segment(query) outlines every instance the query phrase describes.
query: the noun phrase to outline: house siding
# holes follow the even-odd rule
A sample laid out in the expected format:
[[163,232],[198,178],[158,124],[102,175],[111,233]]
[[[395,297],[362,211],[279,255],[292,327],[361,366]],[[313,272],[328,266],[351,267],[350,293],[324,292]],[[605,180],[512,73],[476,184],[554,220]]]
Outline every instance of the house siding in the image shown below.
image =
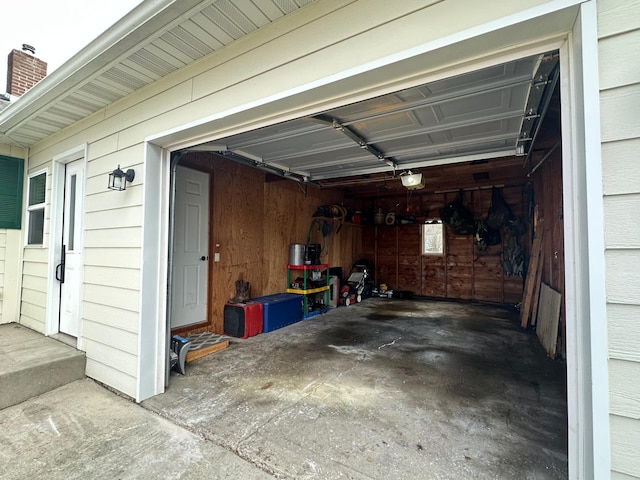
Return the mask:
[[640,125],[637,120],[640,109],[640,72],[637,68],[637,60],[640,55],[640,1],[598,0],[599,50],[603,185],[604,199],[606,280],[607,288],[607,312],[609,351],[610,417],[612,479],[640,478],[640,458],[637,454],[637,440],[640,436],[640,325],[637,321],[640,316],[640,226],[637,221],[637,213],[640,208],[640,175],[637,162],[640,143]]
[[[0,229],[0,324],[14,322],[18,321],[18,318],[13,315],[8,306],[7,294],[12,295],[11,290],[5,286],[11,281],[13,270],[10,269],[9,264],[19,256],[19,249],[22,245],[18,246],[14,239],[22,236],[11,235],[11,232],[21,232],[12,230]],[[23,149],[6,144],[0,144],[0,155],[18,158],[24,158],[25,153]]]
[[[49,165],[54,156],[87,143],[87,155],[84,215],[84,252],[85,274],[82,291],[82,348],[87,352],[87,374],[131,396],[135,396],[137,348],[140,308],[141,237],[143,218],[144,139],[149,136],[227,111],[341,72],[415,46],[439,39],[548,2],[544,0],[498,3],[489,10],[483,3],[452,0],[445,2],[389,2],[385,0],[347,2],[318,2],[219,51],[176,72],[32,146],[30,150],[29,174]],[[46,312],[41,301],[46,292],[46,276],[52,272],[46,264],[47,249],[25,249],[21,322],[43,331]],[[124,193],[106,190],[107,174],[117,166],[136,169],[136,180]],[[352,99],[352,92],[343,91],[336,102]],[[255,118],[255,127],[268,123],[268,118]],[[48,242],[49,211],[45,225],[45,246]],[[236,125],[227,125],[220,135],[231,133]],[[456,14],[462,7],[467,15]],[[425,74],[433,67],[424,65]]]
[[[33,146],[30,151],[29,173],[50,165],[53,156],[87,143],[87,154],[84,214],[84,254],[85,272],[82,291],[82,347],[87,353],[87,374],[135,398],[136,386],[140,304],[141,243],[143,215],[144,140],[147,136],[220,113],[362,64],[481,24],[526,8],[547,3],[543,0],[531,0],[517,4],[505,1],[490,10],[474,2],[464,2],[468,16],[455,15],[458,1],[393,3],[383,0],[364,2],[318,2],[221,50],[154,83]],[[46,313],[43,300],[46,294],[47,248],[25,250],[21,322],[43,332]],[[118,165],[136,170],[136,179],[124,193],[106,190],[107,174]],[[49,207],[45,224],[45,246],[49,243]],[[456,21],[433,21],[437,17]]]
[[6,242],[7,234],[5,229],[0,229],[0,324],[5,323],[3,320],[4,289],[5,273]]

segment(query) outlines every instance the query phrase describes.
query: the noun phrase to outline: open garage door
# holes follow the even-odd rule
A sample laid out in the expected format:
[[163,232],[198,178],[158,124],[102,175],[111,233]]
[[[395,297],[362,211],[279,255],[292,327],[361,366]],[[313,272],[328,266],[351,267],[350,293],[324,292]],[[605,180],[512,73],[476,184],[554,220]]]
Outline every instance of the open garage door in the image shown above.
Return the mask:
[[424,84],[316,114],[190,147],[186,151],[209,152],[253,166],[281,176],[319,187],[345,186],[347,176],[354,183],[371,183],[389,180],[410,169],[415,172],[430,166],[506,157],[528,157],[542,122],[558,78],[558,52],[552,51],[529,56],[468,73]]

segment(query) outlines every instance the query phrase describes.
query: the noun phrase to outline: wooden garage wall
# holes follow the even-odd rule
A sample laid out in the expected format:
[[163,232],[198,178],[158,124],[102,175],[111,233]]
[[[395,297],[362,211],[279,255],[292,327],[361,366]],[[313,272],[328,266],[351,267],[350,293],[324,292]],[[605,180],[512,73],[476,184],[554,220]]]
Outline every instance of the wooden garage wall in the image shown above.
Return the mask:
[[[241,279],[250,283],[250,293],[252,297],[284,292],[286,288],[287,265],[289,256],[289,245],[293,243],[306,243],[311,223],[318,206],[341,202],[343,194],[336,190],[322,190],[304,186],[211,154],[193,153],[185,156],[182,164],[210,172],[212,176],[212,202],[210,232],[210,258],[215,253],[220,253],[220,262],[210,262],[210,314],[211,326],[207,328],[219,333],[223,333],[223,310],[225,303],[235,295],[235,281]],[[346,268],[352,264],[360,249],[361,231],[359,227],[345,224],[336,234],[339,225],[331,222],[332,234],[324,240],[322,235],[314,225],[311,235],[311,243],[325,244],[321,257],[322,262]]]
[[[419,224],[392,225],[382,225],[367,227],[363,235],[363,255],[375,262],[375,281],[387,283],[393,289],[412,291],[416,294],[437,298],[473,300],[515,304],[521,300],[523,280],[521,276],[507,276],[501,266],[503,243],[480,251],[476,248],[475,238],[471,235],[456,235],[445,227],[445,256],[421,255],[421,233]],[[395,212],[399,214],[424,215],[428,218],[440,218],[439,210],[457,197],[458,191],[442,193],[417,193],[401,196],[381,198],[374,201],[375,209],[381,208],[386,212]],[[491,202],[491,188],[463,192],[464,202],[478,221],[485,218]],[[525,213],[525,188],[520,186],[502,188],[504,198],[510,206],[514,215],[522,218]],[[526,241],[525,235],[519,241]]]
[[539,229],[543,236],[543,241],[540,254],[541,270],[540,282],[544,283],[561,294],[560,324],[556,352],[561,357],[566,359],[566,322],[565,299],[564,236],[564,223],[562,177],[562,156],[560,147],[554,149],[550,143],[540,146],[540,150],[532,155],[530,166],[531,170],[537,167],[531,176],[533,180],[533,209],[538,218],[531,225],[531,237],[535,228]]
[[640,108],[640,75],[637,67],[640,54],[640,1],[598,0],[599,52],[602,158],[604,202],[606,282],[609,353],[610,415],[612,479],[640,478],[640,456],[636,445],[640,434],[640,313],[640,224],[638,217],[640,206],[640,173],[638,158],[640,146],[640,124],[637,119]]

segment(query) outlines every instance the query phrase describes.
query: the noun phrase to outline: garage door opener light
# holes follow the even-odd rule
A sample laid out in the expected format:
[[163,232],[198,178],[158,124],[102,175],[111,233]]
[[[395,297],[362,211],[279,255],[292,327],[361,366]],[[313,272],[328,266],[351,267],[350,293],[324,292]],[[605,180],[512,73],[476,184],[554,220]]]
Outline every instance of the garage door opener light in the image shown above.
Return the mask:
[[421,189],[425,187],[425,181],[422,173],[418,173],[414,174],[409,170],[409,171],[401,173],[400,176],[403,186],[410,190]]

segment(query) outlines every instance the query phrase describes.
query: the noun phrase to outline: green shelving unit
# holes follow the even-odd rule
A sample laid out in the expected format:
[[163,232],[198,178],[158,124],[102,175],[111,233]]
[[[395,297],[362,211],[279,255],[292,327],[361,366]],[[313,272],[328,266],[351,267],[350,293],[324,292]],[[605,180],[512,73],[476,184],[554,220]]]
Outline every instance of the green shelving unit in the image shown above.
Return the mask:
[[[293,265],[289,264],[287,267],[287,293],[299,294],[303,296],[303,318],[308,318],[326,312],[329,308],[329,292],[330,288],[328,270],[329,264],[307,265]],[[316,296],[322,294],[322,303],[323,307],[314,307]],[[301,274],[302,281],[301,288],[294,288],[293,285],[297,285],[297,281]],[[299,272],[295,274],[294,281],[292,281],[292,272]],[[320,286],[314,286],[321,282],[325,282]],[[306,288],[312,286],[314,288]]]

